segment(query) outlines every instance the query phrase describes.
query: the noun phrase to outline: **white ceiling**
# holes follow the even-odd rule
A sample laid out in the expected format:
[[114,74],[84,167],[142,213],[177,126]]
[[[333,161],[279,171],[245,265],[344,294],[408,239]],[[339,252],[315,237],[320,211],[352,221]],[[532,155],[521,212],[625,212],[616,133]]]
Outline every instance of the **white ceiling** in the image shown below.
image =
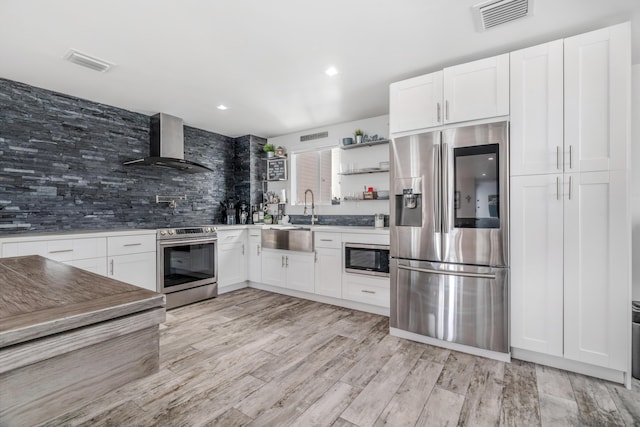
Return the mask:
[[[481,0],[270,0],[1,0],[0,5],[0,77],[6,78],[147,114],[164,112],[184,118],[186,124],[231,136],[250,134],[269,137],[388,113],[388,83],[452,65],[629,20],[633,24],[634,63],[640,62],[640,0],[534,0],[534,15],[479,34],[475,29],[469,7]],[[103,74],[61,60],[70,47],[117,64],[115,68]],[[341,72],[335,77],[327,77],[323,71],[332,64]],[[230,107],[226,112],[215,109],[220,103]]]

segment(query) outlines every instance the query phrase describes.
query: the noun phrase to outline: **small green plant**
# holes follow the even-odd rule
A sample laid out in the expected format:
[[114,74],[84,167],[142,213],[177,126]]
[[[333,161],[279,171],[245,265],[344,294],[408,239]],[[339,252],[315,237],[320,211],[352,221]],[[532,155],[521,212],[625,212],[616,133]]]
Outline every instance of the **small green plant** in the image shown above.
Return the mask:
[[264,151],[267,152],[274,152],[275,150],[275,146],[272,144],[265,144],[263,148]]
[[364,134],[364,132],[360,129],[356,129],[354,133],[355,136],[363,136]]

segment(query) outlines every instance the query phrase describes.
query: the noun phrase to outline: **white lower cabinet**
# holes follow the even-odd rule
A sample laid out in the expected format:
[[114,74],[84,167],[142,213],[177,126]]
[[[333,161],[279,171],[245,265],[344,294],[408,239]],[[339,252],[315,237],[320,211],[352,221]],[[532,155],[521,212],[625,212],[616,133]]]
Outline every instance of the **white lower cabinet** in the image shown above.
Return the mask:
[[623,371],[628,369],[629,312],[630,254],[630,243],[629,239],[626,176],[624,171],[578,173],[565,175],[570,196],[565,199],[564,293],[565,301],[565,358]]
[[317,247],[315,257],[315,294],[337,298],[342,298],[342,249]]
[[342,278],[342,298],[348,300],[389,308],[390,306],[390,281],[389,277],[379,277],[367,275],[351,274],[345,273]]
[[511,333],[511,345],[515,347],[561,357],[563,353],[563,198],[562,174],[546,175],[520,176],[511,178]]
[[314,292],[314,253],[303,253],[289,252],[285,257],[286,281],[286,287],[290,289],[312,293]]
[[93,273],[95,273],[103,276],[107,276],[107,261],[105,257],[99,258],[92,258],[88,259],[76,260],[66,262],[64,263]]
[[284,268],[284,256],[282,251],[265,249],[262,253],[262,282],[266,284],[274,286],[285,287],[286,279],[286,272]]
[[249,232],[248,241],[248,280],[255,282],[262,282],[262,252],[260,231],[258,230],[257,234],[252,234],[252,231]]
[[626,173],[621,171],[511,177],[511,278],[511,342],[514,347],[622,371],[628,370],[628,333],[630,244],[629,240]]
[[154,231],[140,233],[126,234],[119,233],[110,235],[109,232],[89,233],[81,237],[76,237],[71,239],[64,235],[54,235],[48,236],[48,240],[40,240],[28,237],[3,239],[0,243],[2,248],[2,257],[33,255],[38,255],[98,274],[102,275],[156,292],[156,236]]
[[231,285],[246,280],[246,271],[245,254],[246,248],[244,243],[233,243],[231,244],[219,245],[218,250],[218,283],[220,287]]
[[87,238],[22,241],[13,241],[2,244],[2,257],[18,256],[39,255],[57,261],[68,263],[77,260],[102,257],[106,257],[106,237],[91,237]]
[[262,282],[269,285],[282,287],[294,290],[314,293],[314,254],[290,251],[272,250],[264,250],[262,253]]
[[108,269],[107,276],[114,279],[153,291],[156,291],[156,252],[142,252],[108,257]]
[[107,238],[107,276],[117,280],[150,290],[156,291],[156,280],[157,276],[156,265],[156,238],[155,233],[151,234],[140,234],[109,236]]
[[244,282],[247,278],[247,263],[246,238],[247,234],[245,230],[240,229],[236,230],[217,230],[218,240],[217,252],[218,260],[218,286],[222,287]]
[[342,262],[343,254],[341,233],[329,232],[314,232],[315,256],[315,294],[336,298],[342,298]]

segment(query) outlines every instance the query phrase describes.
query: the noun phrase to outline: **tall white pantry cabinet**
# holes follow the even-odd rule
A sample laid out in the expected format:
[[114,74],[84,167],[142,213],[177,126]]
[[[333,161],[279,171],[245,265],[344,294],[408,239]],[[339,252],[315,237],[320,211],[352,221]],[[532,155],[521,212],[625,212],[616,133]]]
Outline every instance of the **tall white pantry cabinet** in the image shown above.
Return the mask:
[[516,358],[521,350],[585,364],[583,371],[590,373],[589,365],[597,368],[600,375],[614,380],[627,381],[630,369],[631,231],[629,192],[631,58],[630,49],[630,25],[626,23],[514,52],[510,55],[511,161],[511,343]]

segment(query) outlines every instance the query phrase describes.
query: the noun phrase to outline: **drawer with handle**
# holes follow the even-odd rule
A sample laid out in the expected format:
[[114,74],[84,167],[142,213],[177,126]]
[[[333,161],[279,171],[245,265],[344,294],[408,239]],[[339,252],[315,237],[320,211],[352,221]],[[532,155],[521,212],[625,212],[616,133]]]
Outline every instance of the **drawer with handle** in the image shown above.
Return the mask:
[[81,259],[100,257],[106,256],[106,238],[85,238],[81,239],[62,239],[43,241],[15,242],[3,244],[2,257],[15,256],[38,255],[57,261],[64,262]]
[[156,237],[154,233],[149,235],[134,235],[124,236],[108,237],[107,242],[107,250],[108,256],[124,255],[129,254],[149,252],[156,252]]
[[346,274],[343,275],[342,292],[342,298],[353,301],[384,307],[390,307],[390,282],[388,278],[378,278]]
[[218,230],[217,233],[218,243],[221,244],[234,243],[241,242],[244,236],[244,230]]
[[341,233],[321,232],[314,232],[315,247],[328,248],[341,248],[342,244]]

